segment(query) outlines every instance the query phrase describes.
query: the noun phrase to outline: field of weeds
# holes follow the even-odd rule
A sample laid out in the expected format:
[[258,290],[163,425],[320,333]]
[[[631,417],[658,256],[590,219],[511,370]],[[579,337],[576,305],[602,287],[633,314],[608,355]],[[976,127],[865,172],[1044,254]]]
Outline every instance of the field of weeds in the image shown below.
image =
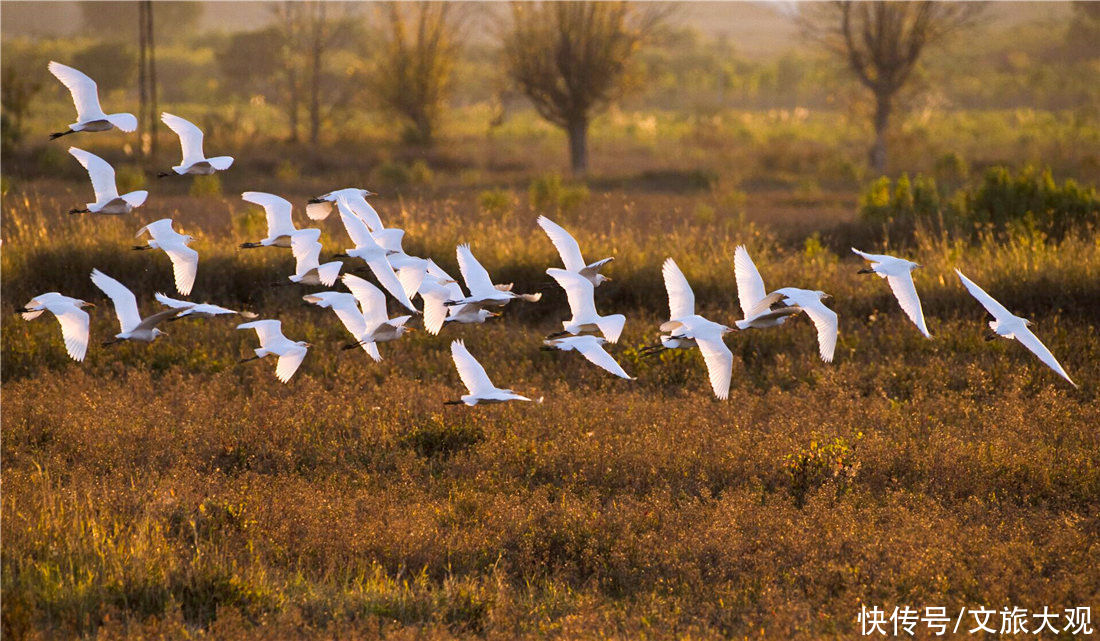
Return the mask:
[[[861,606],[1061,608],[1100,604],[1100,337],[1100,243],[1090,231],[1053,241],[1032,230],[965,239],[932,230],[893,239],[889,248],[925,265],[914,275],[935,340],[924,340],[903,316],[882,280],[855,274],[861,265],[846,249],[884,250],[881,231],[793,214],[790,225],[768,220],[784,204],[756,195],[744,214],[698,208],[703,197],[596,188],[579,206],[558,215],[590,257],[617,256],[596,296],[600,312],[628,315],[624,337],[611,351],[638,381],[616,380],[571,354],[539,352],[540,339],[568,315],[564,297],[542,272],[558,258],[536,225],[530,194],[511,189],[488,211],[474,190],[378,201],[384,221],[407,229],[406,250],[434,258],[455,276],[454,244],[467,241],[496,280],[547,293],[539,304],[512,303],[502,319],[384,343],[382,364],[340,349],[346,334],[330,311],[302,306],[307,288],[269,286],[290,274],[293,262],[286,250],[239,251],[237,243],[262,237],[262,214],[233,195],[190,196],[176,185],[127,218],[71,217],[61,213],[86,199],[83,182],[37,180],[9,189],[3,198],[3,632],[11,638],[448,638],[852,638]],[[747,244],[769,287],[792,285],[828,291],[842,321],[835,363],[819,362],[813,326],[802,317],[779,329],[732,334],[734,377],[728,403],[713,400],[698,353],[639,357],[668,313],[659,264],[673,255],[693,285],[701,313],[723,323],[739,318],[732,267],[733,247]],[[271,362],[239,364],[256,340],[225,319],[171,323],[168,341],[99,347],[118,330],[109,303],[87,279],[94,266],[130,285],[147,312],[155,290],[172,294],[170,264],[161,252],[129,252],[137,227],[166,215],[199,240],[200,266],[193,297],[281,319],[287,336],[315,344],[290,385],[277,383]],[[956,281],[957,266],[1014,312],[1026,317],[1082,388],[1074,390],[1014,342],[984,340],[986,313]],[[54,320],[21,321],[13,309],[46,290],[96,301],[88,359],[82,365],[67,359]],[[471,408],[443,406],[462,392],[446,345],[462,337],[496,382],[545,402]],[[348,246],[337,219],[323,222],[325,257]],[[312,184],[285,191],[298,204],[314,193]]]

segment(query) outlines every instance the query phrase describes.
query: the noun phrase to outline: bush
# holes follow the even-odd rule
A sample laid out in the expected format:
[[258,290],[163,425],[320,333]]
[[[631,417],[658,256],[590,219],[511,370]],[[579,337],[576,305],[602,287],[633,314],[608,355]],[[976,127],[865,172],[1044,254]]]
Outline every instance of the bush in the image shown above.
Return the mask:
[[990,225],[1000,230],[1027,218],[1033,218],[1038,228],[1058,236],[1064,235],[1071,228],[1083,225],[1094,225],[1100,222],[1100,203],[1094,187],[1082,187],[1070,178],[1058,186],[1048,169],[1040,170],[1029,165],[1014,176],[1006,167],[993,167],[986,172],[982,184],[965,198],[965,209],[959,213],[964,220],[973,223]]
[[884,175],[870,184],[861,196],[859,214],[862,219],[874,222],[907,221],[923,218],[933,218],[938,216],[941,210],[940,196],[934,179],[918,174],[911,182],[908,174],[902,174],[895,182]]
[[566,184],[560,175],[555,173],[542,176],[535,179],[531,182],[528,191],[530,204],[535,210],[543,211],[550,209],[555,209],[560,213],[571,211],[589,199],[590,194],[587,186],[582,184]]
[[200,175],[195,177],[190,188],[189,193],[192,197],[211,196],[218,196],[222,194],[222,189],[220,177],[215,173],[210,175]]
[[478,199],[479,210],[484,214],[496,217],[503,217],[510,212],[514,204],[515,200],[512,192],[502,189],[493,189],[480,192]]
[[400,187],[413,185],[426,186],[431,184],[434,179],[433,173],[425,161],[419,159],[410,164],[393,161],[386,161],[379,165],[375,171],[376,178],[379,183],[395,187]]
[[[835,437],[831,443],[821,443],[815,440],[811,442],[809,448],[787,455],[784,459],[782,468],[789,484],[789,488],[796,505],[800,508],[804,506],[807,495],[812,491],[830,482],[835,483],[837,495],[843,494],[854,480],[861,464],[855,459],[853,446],[841,437]],[[858,433],[856,439],[861,439],[862,433]]]

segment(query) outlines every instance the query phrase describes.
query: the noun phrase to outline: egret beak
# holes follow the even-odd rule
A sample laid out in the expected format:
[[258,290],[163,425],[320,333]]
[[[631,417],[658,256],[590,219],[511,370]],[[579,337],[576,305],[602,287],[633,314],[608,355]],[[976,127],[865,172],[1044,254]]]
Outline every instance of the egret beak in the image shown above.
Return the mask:
[[857,271],[858,274],[870,274],[874,273],[874,270],[870,268],[863,268]]
[[308,204],[320,204],[328,201],[322,198],[313,198],[308,201]]
[[377,192],[372,192],[368,190],[364,190],[367,192],[364,195],[364,197],[369,197],[378,196]]

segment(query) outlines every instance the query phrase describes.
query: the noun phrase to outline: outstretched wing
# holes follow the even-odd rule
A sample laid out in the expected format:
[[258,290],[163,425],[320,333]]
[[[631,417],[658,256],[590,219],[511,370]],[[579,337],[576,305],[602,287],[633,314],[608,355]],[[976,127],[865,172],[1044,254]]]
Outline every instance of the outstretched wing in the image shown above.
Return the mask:
[[980,287],[964,275],[960,270],[956,269],[956,272],[964,286],[977,301],[997,320],[1007,320],[1013,316],[1007,309],[987,293]]
[[920,300],[910,273],[905,275],[887,275],[887,281],[902,309],[908,317],[925,337],[932,338],[927,328]]
[[85,358],[89,340],[89,315],[83,310],[74,306],[66,306],[59,310],[55,308],[55,315],[60,325],[67,352],[74,361],[82,362]]
[[299,346],[289,350],[278,358],[276,369],[276,375],[277,379],[284,383],[287,383],[302,363],[307,353],[307,348]]
[[350,334],[358,340],[362,337],[366,329],[363,315],[358,305],[356,297],[348,293],[327,291],[303,296],[303,300],[312,303],[322,303],[334,312]]
[[826,362],[832,362],[838,335],[838,315],[818,301],[804,301],[800,304],[807,315],[813,322],[817,330],[819,346],[819,353],[822,360]]
[[450,298],[447,288],[432,281],[426,281],[422,284],[419,292],[423,300],[424,327],[431,335],[438,335],[448,314],[448,310],[445,304]]
[[599,367],[615,375],[628,380],[633,379],[623,369],[619,363],[596,341],[585,341],[577,345],[577,350],[590,362]]
[[578,272],[586,267],[579,245],[569,232],[545,216],[539,216],[537,222],[547,235],[557,250],[566,269],[573,272]]
[[594,319],[597,315],[594,303],[594,286],[589,280],[575,272],[554,268],[550,268],[545,271],[565,290],[572,315],[574,319],[587,318]]
[[193,287],[197,272],[199,257],[198,252],[183,244],[179,244],[168,247],[164,250],[171,260],[173,266],[174,278],[177,291],[183,295],[189,295]]
[[337,208],[342,221],[349,237],[357,248],[364,247],[380,247],[372,235],[366,223],[349,208],[342,199],[336,201]]
[[115,175],[115,171],[112,166],[100,157],[81,149],[74,147],[70,147],[69,152],[88,172],[91,180],[97,203],[105,203],[118,197]]
[[297,232],[291,236],[291,250],[296,262],[296,275],[303,275],[310,270],[319,266],[319,258],[322,246],[318,240],[320,236],[320,229],[309,228]]
[[367,330],[373,330],[388,320],[385,294],[373,284],[353,274],[344,274],[342,280],[362,308],[362,316],[365,321]]
[[744,245],[739,245],[735,251],[735,277],[737,285],[739,303],[745,318],[750,318],[754,307],[766,297],[766,289],[758,270]]
[[461,380],[470,393],[476,395],[494,390],[495,388],[482,366],[470,353],[461,340],[454,340],[451,345],[452,357]]
[[279,196],[270,193],[249,191],[242,193],[242,199],[248,202],[259,205],[264,208],[269,237],[273,238],[294,231],[294,226],[292,216],[292,204],[287,200]]
[[71,93],[77,112],[77,121],[93,120],[104,116],[98,97],[98,92],[96,82],[81,71],[54,61],[48,64],[49,71],[68,88]]
[[663,265],[662,271],[669,300],[670,319],[674,320],[694,315],[694,294],[688,282],[676,263],[672,258],[667,258]]
[[92,270],[91,277],[92,282],[112,300],[122,333],[130,332],[142,322],[135,296],[128,288],[115,279],[96,269]]
[[237,330],[246,329],[251,329],[255,330],[259,339],[261,346],[265,346],[270,343],[279,339],[286,340],[281,331],[281,321],[271,319],[248,322],[237,325]]
[[365,198],[359,190],[346,190],[337,197],[338,204],[343,200],[353,213],[358,217],[369,227],[371,231],[378,231],[382,230],[384,226],[376,210],[367,202]]
[[180,138],[182,152],[183,164],[189,164],[204,160],[203,147],[203,132],[195,125],[187,120],[164,111],[161,116],[162,121]]
[[708,372],[713,391],[716,397],[722,400],[728,399],[729,389],[732,376],[732,354],[719,334],[702,337],[696,335],[695,340],[703,356]]
[[159,242],[167,242],[171,239],[180,235],[172,228],[173,221],[169,218],[164,218],[150,223],[139,229],[134,237],[139,237],[148,231],[151,237]]
[[474,256],[468,244],[457,245],[456,252],[461,274],[472,297],[478,297],[492,292],[495,288],[487,271]]
[[888,262],[895,258],[887,255],[880,255],[863,252],[852,247],[853,252],[869,262],[878,263]]
[[1015,338],[1037,356],[1041,361],[1052,369],[1075,387],[1079,387],[1069,376],[1059,362],[1050,351],[1030,330],[1025,327],[1020,331],[1014,333]]

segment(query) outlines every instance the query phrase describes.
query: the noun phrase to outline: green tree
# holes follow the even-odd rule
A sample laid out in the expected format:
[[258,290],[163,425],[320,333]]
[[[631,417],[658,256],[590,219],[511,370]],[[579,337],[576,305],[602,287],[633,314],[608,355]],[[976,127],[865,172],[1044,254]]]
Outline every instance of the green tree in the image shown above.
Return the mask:
[[627,76],[628,66],[644,41],[668,10],[641,10],[626,2],[545,2],[516,2],[511,5],[511,27],[503,37],[503,51],[507,73],[532,102],[542,117],[565,130],[569,138],[571,165],[574,173],[584,174],[588,167],[587,133],[592,117],[622,95],[628,89]]

